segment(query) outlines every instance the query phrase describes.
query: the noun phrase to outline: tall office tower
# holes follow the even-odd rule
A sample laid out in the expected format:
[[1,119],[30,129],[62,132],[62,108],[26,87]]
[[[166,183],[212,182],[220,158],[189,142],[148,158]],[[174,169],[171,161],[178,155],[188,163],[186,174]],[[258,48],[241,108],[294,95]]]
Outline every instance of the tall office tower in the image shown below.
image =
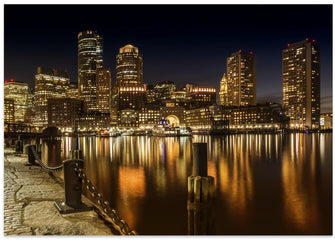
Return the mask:
[[116,85],[119,87],[123,87],[138,86],[143,84],[143,61],[142,56],[139,52],[138,48],[130,44],[120,48],[119,53],[116,58]]
[[239,106],[256,105],[256,58],[252,54],[252,52],[248,53],[240,50],[238,52],[234,53],[229,57],[227,59],[227,77],[228,85],[227,83],[228,95],[228,105],[235,106]]
[[23,122],[25,121],[24,117],[25,117],[27,107],[28,99],[28,94],[29,90],[28,85],[27,83],[18,82],[11,79],[9,82],[5,81],[4,88],[4,98],[7,99],[14,99],[14,120],[16,123],[19,122]]
[[35,116],[35,125],[39,127],[44,127],[48,125],[48,115],[47,110],[48,112],[47,99],[50,98],[62,98],[66,96],[66,92],[70,82],[68,74],[66,71],[57,70],[43,67],[37,67],[37,73],[35,76],[35,105],[36,109]]
[[96,92],[96,69],[102,68],[103,64],[103,40],[102,36],[98,35],[96,31],[85,31],[78,34],[78,83],[79,93],[80,99],[84,101],[85,107],[87,111],[97,111]]
[[100,112],[107,113],[111,113],[111,73],[110,69],[106,69],[100,68],[101,69],[97,69],[97,73],[96,84],[97,91],[96,95],[97,99],[97,110]]
[[228,83],[227,78],[225,72],[220,82],[219,100],[219,104],[222,105],[226,106],[229,105],[228,102]]
[[[143,84],[143,63],[142,56],[139,52],[138,48],[129,44],[119,49],[119,53],[116,57],[116,82],[113,87],[113,115],[119,114],[121,110],[125,109],[127,106],[131,109],[141,109],[145,102],[145,97],[142,96],[146,96],[145,91]],[[112,117],[112,123],[113,121],[113,116]]]
[[283,74],[283,105],[286,114],[290,119],[290,127],[303,129],[306,128],[312,129],[319,128],[320,122],[320,49],[318,44],[313,40],[308,39],[292,44],[288,44],[288,48],[283,50],[282,56],[283,60],[283,64],[282,68]]

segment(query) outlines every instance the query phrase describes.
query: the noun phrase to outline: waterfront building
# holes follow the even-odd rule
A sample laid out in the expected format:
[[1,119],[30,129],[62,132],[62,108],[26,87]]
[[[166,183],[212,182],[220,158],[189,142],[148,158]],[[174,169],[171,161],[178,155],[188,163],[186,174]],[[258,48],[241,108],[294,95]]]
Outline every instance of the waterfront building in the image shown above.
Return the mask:
[[233,106],[241,106],[256,105],[256,59],[252,52],[243,52],[240,50],[234,53],[229,57],[227,59],[227,88],[228,104],[226,105]]
[[71,98],[48,98],[48,127],[55,127],[59,128],[63,132],[71,132],[75,131],[76,127],[76,121],[79,117],[83,109],[83,101],[77,99]]
[[160,108],[161,118],[163,118],[168,121],[170,126],[173,127],[185,127],[185,108],[181,106],[169,105],[161,107]]
[[27,109],[28,99],[29,88],[27,83],[18,82],[11,79],[9,82],[5,80],[4,89],[4,99],[10,98],[9,99],[14,99],[14,122],[16,123],[25,121],[26,109]]
[[119,121],[118,127],[131,128],[135,128],[139,127],[139,116],[138,111],[136,111],[132,109],[124,109],[120,111],[119,118],[118,123]]
[[285,115],[283,110],[279,104],[266,103],[264,104],[260,104],[249,106],[226,106],[218,105],[210,106],[194,109],[185,110],[185,118],[186,126],[191,128],[193,133],[222,133],[228,130],[239,132],[252,131],[256,132],[275,131],[285,129],[289,127],[289,120]]
[[226,118],[229,122],[229,129],[237,131],[264,131],[273,130],[288,129],[290,120],[285,114],[280,104],[270,103],[264,103],[251,106],[239,106],[223,107],[224,114]]
[[101,69],[97,69],[97,77],[96,81],[97,87],[96,85],[97,93],[96,91],[97,103],[97,110],[103,113],[111,113],[111,74],[110,69],[104,68],[99,68]]
[[210,106],[194,109],[190,109],[185,111],[185,118],[186,126],[190,127],[193,133],[211,133],[215,134],[222,133],[226,133],[228,130],[229,123],[226,118],[225,113],[220,105],[213,105],[215,106]]
[[80,99],[84,101],[86,111],[97,111],[96,91],[97,93],[96,84],[96,77],[97,69],[103,67],[103,37],[98,34],[97,35],[97,31],[91,31],[87,30],[79,33],[78,36],[78,86]]
[[15,108],[15,103],[14,99],[10,98],[5,98],[4,101],[4,122],[7,123],[14,123],[15,121],[15,114],[14,116]]
[[68,73],[66,71],[51,69],[52,68],[37,67],[37,73],[35,76],[35,106],[36,108],[34,124],[39,127],[44,127],[48,125],[48,114],[47,110],[48,110],[47,102],[48,98],[62,98],[66,97],[66,92],[70,84]]
[[334,114],[330,113],[323,113],[321,114],[320,115],[320,128],[323,130],[328,130],[332,129],[332,115]]
[[79,118],[76,122],[76,127],[78,132],[94,132],[105,131],[109,131],[111,125],[110,124],[110,114],[108,113],[104,113],[96,111],[93,111],[89,112],[82,112],[79,117]]
[[66,91],[66,96],[67,98],[80,99],[79,96],[78,86],[75,84],[70,84],[67,90]]
[[288,44],[287,48],[283,50],[282,55],[283,67],[282,65],[283,77],[283,105],[286,114],[290,119],[290,128],[305,129],[305,128],[312,129],[319,128],[320,124],[320,49],[315,40],[305,39],[304,41],[296,42],[298,43]]
[[143,128],[147,128],[151,129],[151,128],[155,127],[161,118],[161,114],[160,109],[159,107],[149,107],[148,105],[144,107],[143,107],[141,111],[139,112],[138,117],[139,122],[139,126]]
[[220,82],[219,100],[219,104],[222,105],[227,106],[229,105],[228,96],[228,82],[225,72]]

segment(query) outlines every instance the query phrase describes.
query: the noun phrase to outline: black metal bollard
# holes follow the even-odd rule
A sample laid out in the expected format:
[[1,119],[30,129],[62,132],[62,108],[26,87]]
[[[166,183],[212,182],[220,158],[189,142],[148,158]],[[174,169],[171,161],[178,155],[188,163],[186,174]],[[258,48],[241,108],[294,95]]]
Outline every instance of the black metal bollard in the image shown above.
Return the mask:
[[193,143],[193,175],[196,176],[207,177],[207,143]]
[[17,140],[16,143],[16,153],[20,154],[23,153],[23,141],[19,140]]
[[61,201],[55,201],[55,205],[59,212],[62,214],[72,213],[77,212],[88,211],[92,209],[92,207],[88,207],[81,201],[82,187],[81,179],[78,176],[75,170],[76,164],[77,162],[79,168],[83,168],[83,160],[66,160],[63,162],[64,170],[64,174],[65,196],[65,202]]
[[9,148],[10,146],[10,139],[5,139],[6,148]]
[[28,154],[28,163],[25,164],[25,166],[38,166],[40,165],[36,163],[35,160],[35,156],[33,152],[33,148],[35,148],[35,146],[33,145],[29,145],[27,146]]

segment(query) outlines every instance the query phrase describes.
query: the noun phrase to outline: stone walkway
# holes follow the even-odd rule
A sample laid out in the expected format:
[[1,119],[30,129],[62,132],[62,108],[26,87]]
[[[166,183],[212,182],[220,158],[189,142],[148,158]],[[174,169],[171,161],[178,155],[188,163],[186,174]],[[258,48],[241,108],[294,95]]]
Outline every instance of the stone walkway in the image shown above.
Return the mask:
[[[54,200],[64,200],[64,189],[61,181],[44,171],[39,167],[28,167],[23,164],[27,162],[27,154],[16,155],[12,149],[4,149],[4,235],[98,235],[113,235],[111,229],[105,225],[104,221],[99,216],[96,212],[92,211],[62,215],[59,213],[54,205]],[[89,203],[84,199],[84,203]]]

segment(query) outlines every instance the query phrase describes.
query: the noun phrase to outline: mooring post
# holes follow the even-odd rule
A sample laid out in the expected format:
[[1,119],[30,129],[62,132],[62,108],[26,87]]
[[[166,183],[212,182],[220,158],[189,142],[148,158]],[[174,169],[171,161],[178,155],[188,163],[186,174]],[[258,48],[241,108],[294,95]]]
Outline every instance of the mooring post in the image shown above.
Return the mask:
[[55,201],[55,205],[59,212],[62,214],[72,213],[77,212],[88,211],[93,208],[85,205],[81,200],[82,188],[82,184],[81,180],[77,174],[75,170],[76,167],[83,168],[83,160],[77,159],[71,159],[63,162],[64,170],[64,174],[65,196],[65,201]]
[[23,142],[24,141],[20,140],[20,136],[19,136],[17,141],[16,142],[16,153],[23,153]]
[[40,165],[36,163],[35,160],[36,160],[35,158],[35,154],[34,156],[33,149],[37,146],[33,145],[28,145],[27,147],[28,159],[28,163],[23,164],[26,166],[38,166]]
[[188,212],[188,235],[213,234],[213,228],[212,215],[212,207],[214,196],[214,177],[208,176],[207,169],[207,143],[193,143],[193,175],[188,177],[188,202],[187,206]]

